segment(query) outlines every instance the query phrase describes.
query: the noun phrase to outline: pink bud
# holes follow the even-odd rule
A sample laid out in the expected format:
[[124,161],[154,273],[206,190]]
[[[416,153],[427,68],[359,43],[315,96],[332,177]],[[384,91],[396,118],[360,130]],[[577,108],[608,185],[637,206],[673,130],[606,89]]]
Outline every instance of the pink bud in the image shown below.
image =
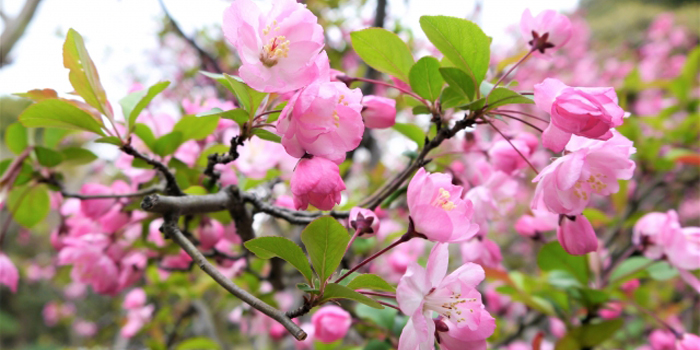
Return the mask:
[[19,278],[19,274],[17,269],[13,263],[5,254],[0,252],[0,284],[3,284],[9,287],[9,289],[15,294],[17,290],[17,286]]
[[349,217],[349,222],[351,227],[356,230],[360,231],[360,236],[368,237],[375,234],[379,231],[380,224],[379,219],[376,214],[372,210],[359,207],[353,207],[350,212]]
[[622,290],[627,293],[631,293],[635,290],[640,286],[640,283],[638,279],[633,279],[622,284],[621,287]]
[[576,215],[573,220],[566,216],[563,219],[557,231],[557,237],[562,247],[569,253],[573,255],[581,255],[592,252],[597,250],[598,246],[598,240],[591,224],[585,216],[581,215]]
[[366,127],[372,129],[380,129],[392,127],[395,123],[396,115],[396,101],[393,99],[372,95],[363,96],[362,103],[363,107],[362,116]]
[[310,204],[321,210],[330,210],[341,201],[341,191],[346,189],[344,182],[340,175],[338,165],[332,161],[319,157],[314,157],[310,159],[304,158],[299,161],[290,181],[291,190],[294,196],[294,201],[296,209],[306,209]]
[[326,343],[331,343],[340,339],[344,338],[351,324],[351,315],[340,307],[331,305],[322,307],[312,316],[312,320],[315,330],[315,337],[320,341]]
[[608,302],[599,312],[599,314],[602,318],[607,320],[614,319],[620,316],[623,310],[623,304],[617,300],[612,302]]

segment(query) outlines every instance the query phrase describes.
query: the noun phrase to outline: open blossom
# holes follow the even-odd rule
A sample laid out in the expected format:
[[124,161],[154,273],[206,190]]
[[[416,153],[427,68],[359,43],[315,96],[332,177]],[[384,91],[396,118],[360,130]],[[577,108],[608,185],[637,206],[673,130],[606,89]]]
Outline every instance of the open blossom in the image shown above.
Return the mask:
[[3,284],[10,288],[10,289],[14,294],[17,290],[17,286],[19,278],[19,274],[17,269],[10,259],[5,254],[0,252],[0,284]]
[[380,129],[392,127],[395,123],[396,117],[396,100],[379,96],[371,95],[367,95],[362,98],[363,109],[361,113],[366,127],[372,129]]
[[282,137],[281,142],[289,155],[298,158],[303,157],[305,153],[326,158],[339,164],[344,160],[347,152],[353,150],[361,143],[364,127],[361,114],[362,106],[361,102],[362,96],[360,89],[349,89],[344,83],[319,80],[301,90],[293,96],[283,110],[277,125],[277,131]]
[[352,322],[351,316],[348,312],[337,306],[331,305],[320,308],[312,317],[312,324],[314,325],[315,333],[315,338],[320,341],[326,343],[330,343],[344,338]]
[[514,225],[515,230],[521,235],[532,238],[537,236],[537,234],[553,230],[558,227],[558,215],[549,212],[545,210],[533,210],[531,215],[524,215],[519,218]]
[[323,29],[317,22],[317,18],[304,5],[292,0],[273,0],[270,11],[263,12],[252,0],[237,0],[224,12],[223,29],[225,37],[235,47],[242,62],[239,73],[244,82],[254,89],[265,92],[284,93],[298,89],[311,83],[319,75],[315,60],[324,45]]
[[321,210],[331,210],[335,205],[340,203],[341,197],[340,192],[346,188],[339,171],[338,165],[332,161],[319,157],[314,157],[310,159],[304,158],[299,161],[290,181],[290,185],[294,198],[294,204],[297,210],[304,210],[310,204]]
[[598,249],[598,241],[593,228],[591,224],[585,216],[581,215],[575,215],[572,220],[566,216],[562,219],[561,223],[557,231],[557,237],[562,247],[569,253],[573,255],[581,255],[595,251]]
[[460,249],[462,256],[462,261],[465,263],[472,262],[484,266],[492,268],[498,268],[503,260],[502,254],[499,245],[485,237],[481,237],[477,236],[469,241],[461,244]]
[[532,147],[523,139],[516,138],[509,141],[507,140],[500,140],[494,143],[492,147],[489,149],[488,154],[494,169],[499,170],[511,176],[516,171],[527,167],[527,161],[523,157],[529,158],[535,150],[537,143]]
[[440,348],[444,350],[462,350],[466,349],[473,350],[487,350],[487,344],[486,339],[492,335],[496,327],[496,321],[486,310],[481,309],[481,322],[478,327],[474,330],[467,327],[458,327],[450,320],[442,318],[436,322],[436,337],[440,345]]
[[559,158],[543,169],[533,180],[537,185],[531,207],[535,210],[545,208],[554,213],[568,215],[576,215],[581,213],[588,203],[592,194],[607,195],[615,193],[619,190],[618,179],[627,180],[633,177],[635,162],[629,159],[630,155],[636,152],[631,141],[614,130],[612,138],[606,141],[591,140],[579,137],[573,137],[567,148],[571,153]]
[[618,99],[613,87],[569,87],[557,79],[547,78],[542,83],[534,85],[534,99],[537,106],[551,115],[550,123],[542,135],[543,145],[555,152],[561,152],[567,144],[572,135],[577,135],[600,140],[608,140],[613,136],[611,129],[623,124],[624,111],[618,104]]
[[359,207],[353,207],[350,212],[349,217],[349,224],[353,229],[361,231],[360,235],[366,237],[375,234],[379,232],[380,222],[377,216],[373,210],[367,209]]
[[665,248],[664,243],[669,241],[670,230],[680,228],[680,224],[678,214],[672,209],[665,213],[659,212],[651,212],[641,217],[634,225],[633,230],[632,242],[637,246],[642,248],[645,256],[650,259],[659,259],[663,257]]
[[116,263],[104,252],[110,244],[110,240],[107,236],[100,234],[88,234],[75,238],[70,236],[64,240],[65,246],[58,254],[58,266],[72,264],[73,268],[71,272],[71,276],[73,280],[86,284],[90,284],[97,293],[106,294],[116,294],[118,287],[118,275],[119,271]]
[[[429,256],[426,268],[422,267],[415,262],[411,262],[406,273],[399,282],[396,294],[398,303],[402,312],[410,317],[400,336],[398,350],[432,349],[435,339],[436,328],[439,332],[448,332],[452,328],[474,331],[479,331],[483,322],[490,322],[489,317],[483,317],[484,306],[481,300],[481,296],[476,287],[485,277],[484,270],[478,265],[471,263],[465,264],[450,274],[446,276],[449,260],[448,244],[438,243],[433,248]],[[434,311],[444,320],[437,329],[433,317]],[[484,329],[482,340],[489,336],[488,330]]]
[[438,242],[463,242],[473,237],[479,231],[479,227],[471,221],[474,212],[472,202],[467,199],[462,199],[463,187],[453,185],[451,176],[440,173],[431,174],[420,168],[409,183],[407,194],[407,201],[412,220],[414,224],[415,231],[426,236],[430,240]]
[[560,14],[553,10],[546,10],[533,17],[529,9],[526,9],[521,16],[520,27],[521,33],[523,37],[534,50],[538,50],[540,54],[544,54],[546,49],[553,48],[559,48],[568,42],[572,35],[572,25],[568,17]]

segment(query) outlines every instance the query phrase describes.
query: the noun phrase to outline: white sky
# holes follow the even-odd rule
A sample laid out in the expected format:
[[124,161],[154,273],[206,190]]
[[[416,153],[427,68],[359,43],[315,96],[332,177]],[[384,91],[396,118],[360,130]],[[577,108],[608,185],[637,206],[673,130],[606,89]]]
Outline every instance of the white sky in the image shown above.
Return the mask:
[[[43,0],[24,36],[11,52],[12,63],[0,70],[0,95],[40,88],[52,88],[61,93],[72,91],[68,79],[68,72],[62,65],[62,44],[68,28],[74,28],[84,37],[88,50],[100,73],[101,80],[113,105],[126,94],[130,82],[125,73],[129,67],[145,65],[151,61],[145,51],[157,48],[156,33],[160,26],[161,10],[157,0]],[[511,41],[506,35],[507,27],[517,23],[524,9],[529,8],[534,14],[548,8],[568,13],[576,8],[578,0],[482,0],[482,13],[477,20],[487,34],[494,37],[494,45],[506,45]],[[402,23],[411,27],[417,36],[422,36],[418,20],[421,15],[447,15],[465,17],[473,12],[476,0],[389,0],[389,13],[402,19]],[[183,30],[190,35],[197,29],[221,22],[223,11],[231,1],[215,0],[184,1],[180,0],[165,0],[166,5]],[[23,0],[0,1],[0,5],[6,13],[13,15],[18,12]],[[146,84],[153,83],[162,78],[155,75],[147,79]],[[375,2],[370,0],[366,10],[371,13]]]

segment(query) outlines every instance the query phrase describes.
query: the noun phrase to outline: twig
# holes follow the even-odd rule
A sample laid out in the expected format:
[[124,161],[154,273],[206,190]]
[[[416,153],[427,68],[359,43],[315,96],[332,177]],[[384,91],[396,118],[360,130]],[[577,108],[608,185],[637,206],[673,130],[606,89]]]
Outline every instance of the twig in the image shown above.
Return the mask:
[[174,175],[168,168],[168,167],[159,161],[145,156],[138,151],[129,144],[124,144],[126,145],[122,145],[120,149],[125,153],[134,157],[142,160],[152,166],[161,173],[164,177],[166,181],[166,185],[165,189],[167,194],[177,196],[183,196],[185,195],[180,188]]
[[[493,113],[501,113],[501,112],[518,114],[530,117],[541,121],[547,123],[549,123],[549,121],[545,119],[539,117],[533,114],[525,112],[514,110],[510,110],[497,109],[490,111]],[[520,94],[525,95],[525,92]]]
[[174,241],[183,248],[188,255],[190,255],[196,264],[215,281],[232,294],[259,311],[280,323],[298,340],[303,340],[308,336],[305,332],[281,311],[276,309],[242,289],[227,278],[215,267],[209,263],[199,250],[185,236],[177,226],[177,216],[169,214],[164,216],[165,221],[161,229],[166,234]]
[[491,94],[506,77],[512,73],[514,69],[526,60],[535,50],[534,48],[533,48],[513,65],[505,74],[501,76],[497,82],[495,83],[493,87],[489,92],[486,97],[486,101],[487,101]]
[[505,117],[518,121],[527,125],[537,130],[542,133],[543,133],[543,129],[540,128],[531,123],[524,120],[520,118],[515,117],[509,114],[504,113],[500,111],[499,111],[496,113],[495,114]]
[[400,311],[400,308],[398,306],[385,302],[378,300],[374,300],[378,303],[385,306],[393,308]]
[[539,174],[539,172],[521,152],[517,147],[515,147],[508,137],[506,137],[490,120],[486,119],[485,119],[487,123],[505,139],[511,146],[521,157],[530,167],[536,174]]
[[174,343],[177,338],[178,333],[180,326],[184,320],[188,318],[194,314],[196,310],[191,303],[187,308],[187,309],[182,312],[176,320],[172,331],[167,334],[166,341],[166,348],[170,348]]
[[0,68],[6,65],[8,55],[16,43],[21,38],[36,12],[36,10],[41,0],[26,0],[21,11],[15,18],[11,19],[9,18],[3,13],[2,17],[4,21],[4,29],[0,37]]
[[220,178],[220,174],[214,169],[217,164],[227,164],[236,160],[239,156],[237,149],[238,147],[243,145],[246,139],[245,126],[240,135],[235,136],[231,138],[229,152],[224,154],[213,153],[208,156],[207,166],[204,171],[204,175],[208,176],[211,180],[212,187]]
[[296,309],[288,312],[286,313],[287,317],[291,318],[291,319],[299,317],[304,315],[309,312],[312,308],[312,306],[305,298],[303,305]]

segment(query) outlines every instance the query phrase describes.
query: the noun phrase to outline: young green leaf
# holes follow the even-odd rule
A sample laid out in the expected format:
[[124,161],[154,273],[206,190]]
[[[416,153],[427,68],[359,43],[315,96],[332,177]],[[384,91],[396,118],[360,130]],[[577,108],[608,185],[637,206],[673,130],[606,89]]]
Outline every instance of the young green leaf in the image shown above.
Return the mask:
[[90,105],[109,118],[113,119],[113,114],[108,102],[105,91],[100,82],[96,68],[87,51],[82,37],[78,32],[71,28],[68,32],[63,47],[63,61],[64,67],[69,69],[69,79],[77,94],[81,96]]
[[44,220],[49,213],[50,209],[50,199],[48,190],[45,185],[35,185],[29,186],[13,187],[8,196],[7,203],[7,207],[12,214],[13,219],[19,224],[26,228],[30,228]]
[[156,140],[153,146],[153,152],[157,154],[162,157],[172,154],[183,142],[182,132],[176,131],[172,132],[162,136]]
[[225,119],[229,119],[234,121],[240,125],[244,124],[249,120],[249,116],[248,112],[240,108],[227,111],[219,111],[214,113],[210,113],[199,115],[197,117],[206,116],[213,116],[215,115]]
[[440,98],[441,106],[444,109],[452,108],[469,104],[469,99],[457,88],[453,86],[449,86],[443,90]]
[[296,285],[298,289],[299,289],[306,293],[312,294],[316,294],[316,295],[320,294],[320,290],[316,288],[312,288],[312,287],[305,283],[299,283]]
[[63,100],[55,99],[49,99],[34,104],[25,109],[19,117],[19,121],[26,127],[48,127],[79,130],[89,131],[104,136],[102,129],[102,122],[97,120],[87,112]]
[[252,134],[257,136],[260,138],[265,140],[274,142],[279,143],[281,142],[281,137],[278,135],[274,133],[264,129],[258,128],[256,128],[252,130]]
[[518,93],[503,87],[499,87],[494,89],[488,96],[488,105],[487,110],[492,110],[498,107],[511,104],[534,104],[534,101]]
[[248,241],[244,243],[245,247],[252,252],[258,257],[262,259],[269,259],[274,257],[278,257],[288,262],[301,272],[308,282],[312,281],[313,274],[309,263],[307,257],[299,246],[292,241],[284,237],[260,237]]
[[103,137],[95,140],[94,142],[97,143],[103,143],[110,144],[118,146],[118,147],[122,145],[120,139],[114,136],[110,136],[106,137]]
[[488,69],[490,53],[490,40],[476,24],[467,20],[455,17],[441,16],[422,16],[420,19],[420,25],[428,38],[435,46],[441,52],[457,67],[468,73],[476,83],[480,83],[484,78]]
[[182,138],[181,143],[191,139],[198,140],[205,138],[213,133],[217,126],[220,118],[217,116],[200,117],[190,116],[184,116],[177,122],[173,128],[173,131],[182,133]]
[[561,270],[565,270],[573,274],[583,285],[587,285],[588,281],[588,267],[586,255],[577,256],[571,255],[564,250],[558,242],[551,242],[542,247],[537,257],[538,266],[544,271]]
[[77,147],[69,147],[60,151],[64,158],[64,162],[69,163],[76,165],[81,165],[90,163],[98,158],[94,153],[86,149],[81,148]]
[[420,59],[411,69],[409,73],[409,80],[412,90],[420,96],[431,101],[435,101],[440,95],[443,86],[445,82],[439,71],[440,67],[439,61],[433,57],[427,56]]
[[21,124],[16,122],[9,125],[5,131],[5,142],[7,147],[11,152],[15,154],[19,154],[23,152],[28,146],[28,133],[26,128]]
[[383,28],[368,28],[359,31],[351,32],[351,37],[352,45],[355,51],[366,64],[379,71],[398,78],[406,82],[409,82],[409,73],[415,61],[406,43],[395,34]]
[[164,81],[153,85],[146,90],[146,89],[134,92],[126,96],[119,101],[125,118],[128,122],[127,124],[128,130],[133,131],[135,124],[137,118],[153,99],[157,95],[170,85],[170,81]]
[[136,123],[133,128],[133,133],[142,140],[149,149],[153,150],[154,145],[156,141],[156,138],[151,129],[146,125],[142,123]]
[[39,146],[35,146],[34,151],[37,157],[38,162],[43,166],[48,167],[54,167],[58,165],[62,162],[64,158],[62,154],[58,152],[48,148]]
[[241,81],[236,77],[224,74],[224,76],[231,92],[236,96],[240,106],[245,110],[249,112],[249,118],[252,119],[255,115],[260,104],[267,94],[259,92],[251,88]]
[[364,289],[378,290],[380,291],[395,292],[396,290],[394,287],[377,275],[373,274],[363,274],[356,277],[347,284],[347,287],[353,290]]
[[336,283],[329,283],[326,287],[324,291],[323,296],[321,303],[331,300],[336,299],[346,299],[356,301],[374,308],[379,309],[385,308],[380,304],[374,300],[347,287]]
[[470,76],[461,69],[453,67],[445,67],[438,70],[449,86],[455,89],[459,96],[468,101],[472,101],[475,96],[476,84]]
[[426,136],[424,131],[421,128],[414,124],[406,123],[396,123],[392,128],[396,130],[402,134],[415,142],[421,149],[424,145]]
[[311,260],[312,264],[322,283],[323,283],[335,272],[341,261],[350,238],[345,227],[332,217],[324,216],[313,221],[301,232],[301,239]]

